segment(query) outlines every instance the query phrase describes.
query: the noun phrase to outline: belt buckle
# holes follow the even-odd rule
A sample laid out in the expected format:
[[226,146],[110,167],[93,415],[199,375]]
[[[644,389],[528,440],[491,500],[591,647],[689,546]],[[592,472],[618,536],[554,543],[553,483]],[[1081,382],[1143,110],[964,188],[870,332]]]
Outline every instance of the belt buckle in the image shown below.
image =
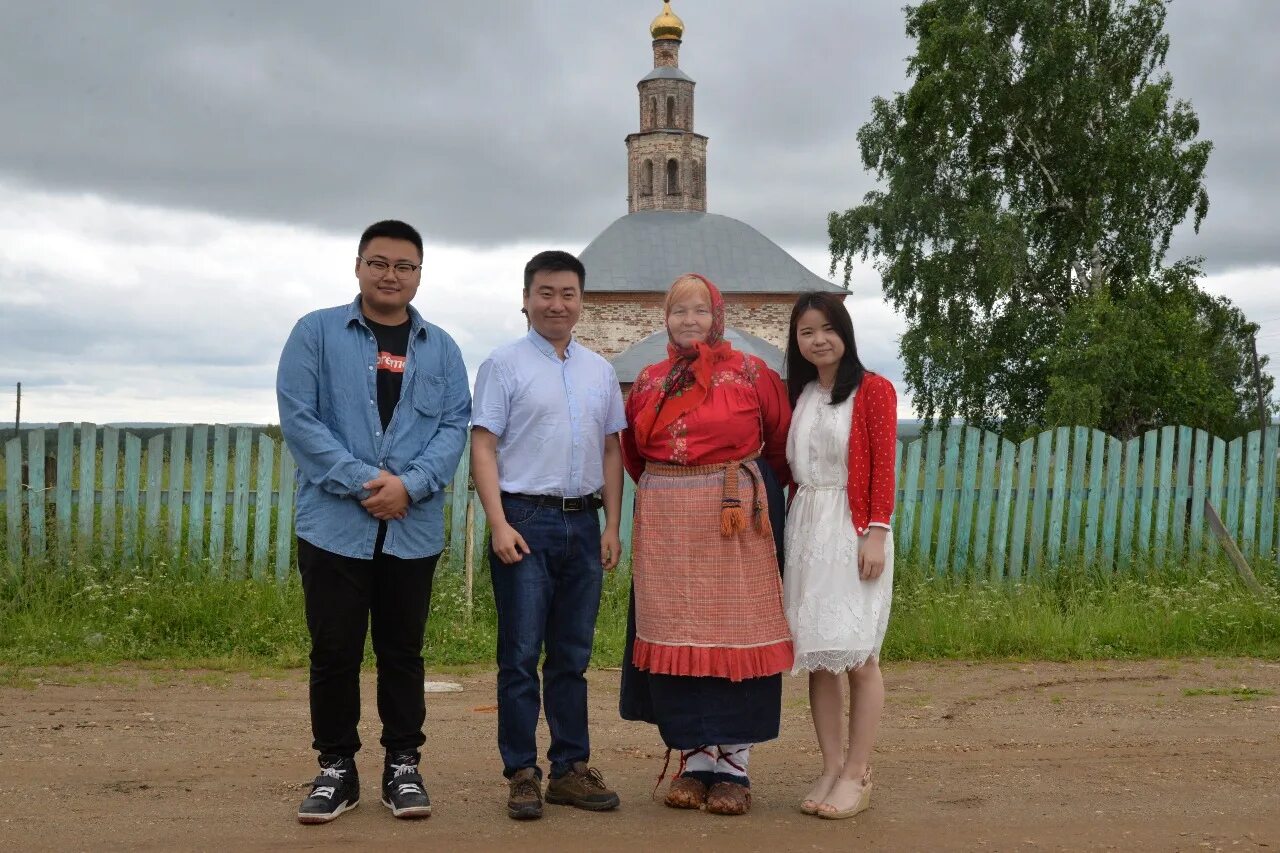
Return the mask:
[[584,499],[580,497],[561,497],[561,508],[562,512],[575,512],[584,510]]

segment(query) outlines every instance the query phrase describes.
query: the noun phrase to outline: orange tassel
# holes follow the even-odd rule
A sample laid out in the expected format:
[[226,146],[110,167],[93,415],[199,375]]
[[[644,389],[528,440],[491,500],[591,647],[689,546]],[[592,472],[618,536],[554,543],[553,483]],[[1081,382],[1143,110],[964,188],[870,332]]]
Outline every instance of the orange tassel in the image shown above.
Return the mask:
[[737,532],[745,529],[746,523],[741,508],[736,506],[722,508],[721,533],[723,537],[730,537]]

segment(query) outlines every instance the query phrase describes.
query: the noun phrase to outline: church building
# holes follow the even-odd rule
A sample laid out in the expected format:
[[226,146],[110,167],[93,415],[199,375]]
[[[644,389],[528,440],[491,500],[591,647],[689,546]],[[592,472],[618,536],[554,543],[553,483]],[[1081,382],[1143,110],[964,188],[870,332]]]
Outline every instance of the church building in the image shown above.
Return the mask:
[[583,315],[574,332],[579,341],[610,359],[625,390],[643,367],[667,357],[662,302],[667,289],[678,276],[690,272],[702,273],[719,287],[726,301],[726,337],[734,347],[758,356],[780,371],[791,307],[799,293],[815,290],[844,294],[848,291],[814,274],[752,226],[727,216],[707,212],[707,137],[694,131],[694,81],[678,66],[685,25],[666,2],[650,27],[655,68],[639,81],[639,131],[627,135],[628,213],[610,224],[579,255],[587,271]]

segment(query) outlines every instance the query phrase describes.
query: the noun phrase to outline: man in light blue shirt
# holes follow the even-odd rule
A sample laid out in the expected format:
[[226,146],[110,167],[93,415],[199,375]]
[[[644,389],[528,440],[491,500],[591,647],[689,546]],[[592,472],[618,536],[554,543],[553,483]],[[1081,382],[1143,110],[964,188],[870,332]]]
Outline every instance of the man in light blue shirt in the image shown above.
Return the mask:
[[[586,678],[601,592],[602,570],[610,570],[618,563],[623,467],[618,435],[627,424],[615,371],[603,357],[573,341],[572,330],[581,313],[585,272],[577,257],[553,250],[535,255],[524,269],[524,310],[532,327],[526,337],[495,350],[477,372],[472,427],[472,475],[491,527],[490,560],[498,622],[498,741],[509,789],[508,814],[517,820],[541,817],[543,797],[535,736],[540,707],[538,663],[545,645],[545,710],[551,737],[546,801],[597,811],[615,808],[620,801],[589,762]],[[600,529],[597,492],[602,493],[606,524]]]
[[276,383],[282,432],[298,468],[296,534],[307,622],[311,638],[310,701],[313,736],[322,771],[296,815],[301,823],[326,823],[359,803],[359,786],[354,757],[361,744],[356,730],[360,714],[359,676],[369,624],[378,668],[378,707],[385,751],[382,800],[398,819],[429,816],[432,807],[418,769],[425,717],[422,646],[435,567],[443,547],[444,487],[453,477],[464,446],[470,407],[466,371],[457,345],[443,329],[429,323],[409,304],[421,284],[422,242],[417,231],[403,222],[388,220],[369,226],[360,239],[354,268],[360,291],[352,303],[309,313],[297,322],[282,352]]

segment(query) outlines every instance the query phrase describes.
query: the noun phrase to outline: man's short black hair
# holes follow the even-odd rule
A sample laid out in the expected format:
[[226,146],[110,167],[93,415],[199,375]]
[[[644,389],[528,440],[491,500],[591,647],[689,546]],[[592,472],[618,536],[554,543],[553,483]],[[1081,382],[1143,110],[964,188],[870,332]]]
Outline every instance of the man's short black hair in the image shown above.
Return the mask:
[[548,250],[537,254],[525,265],[523,294],[528,295],[535,273],[542,271],[571,271],[577,274],[580,292],[585,290],[585,268],[578,258],[567,252],[556,250]]
[[420,260],[423,256],[423,241],[418,231],[403,221],[395,220],[383,220],[370,225],[361,235],[358,248],[359,254],[363,255],[369,243],[375,238],[387,238],[406,241],[410,242],[417,248]]

